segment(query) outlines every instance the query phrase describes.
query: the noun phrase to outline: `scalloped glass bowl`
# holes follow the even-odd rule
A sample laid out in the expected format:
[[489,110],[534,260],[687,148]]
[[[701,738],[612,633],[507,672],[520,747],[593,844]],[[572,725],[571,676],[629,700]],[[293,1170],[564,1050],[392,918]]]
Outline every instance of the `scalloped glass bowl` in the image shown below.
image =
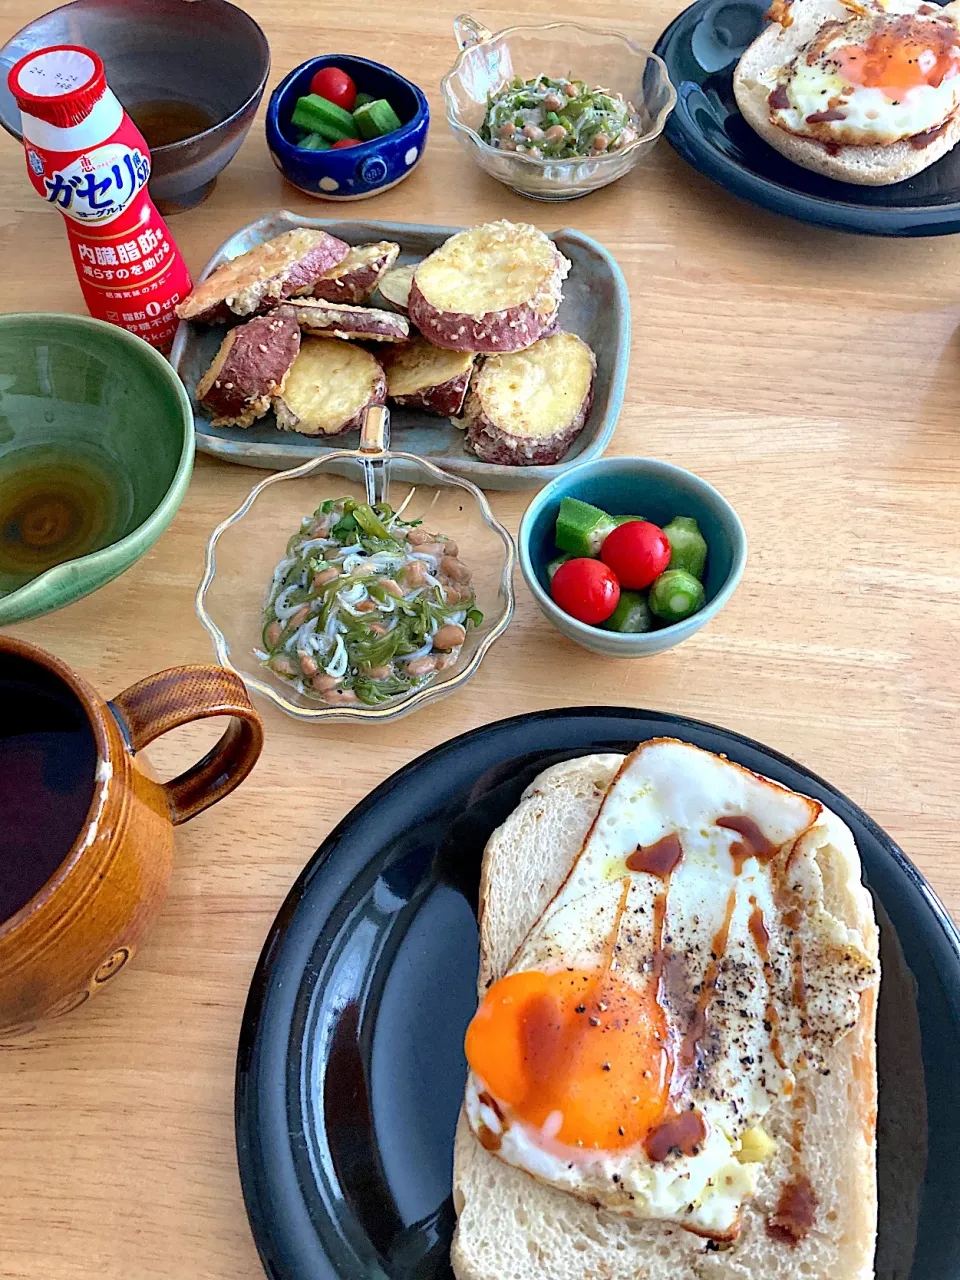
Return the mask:
[[[411,455],[386,451],[377,454],[373,466],[362,451],[340,450],[293,469],[272,475],[255,486],[239,509],[216,528],[208,541],[205,573],[197,594],[197,615],[212,639],[218,662],[238,674],[250,690],[260,694],[289,715],[303,722],[394,720],[460,689],[474,675],[490,646],[505,632],[514,612],[513,576],[516,563],[516,548],[510,533],[495,519],[483,493],[471,484]],[[261,664],[254,651],[262,646],[262,613],[265,595],[289,538],[324,499],[350,495],[360,501],[372,500],[367,478],[373,476],[376,501],[383,496],[397,508],[415,490],[404,510],[405,519],[423,518],[427,527],[457,540],[465,563],[472,569],[478,607],[484,615],[480,627],[470,628],[456,664],[424,687],[397,700],[376,706],[327,706],[317,697],[298,693],[294,687]]]
[[[663,60],[619,33],[563,22],[533,27],[513,26],[494,35],[470,17],[461,14],[453,24],[462,53],[441,82],[447,118],[458,142],[484,171],[518,193],[535,199],[557,201],[579,198],[622,177],[647,155],[659,138],[677,99]],[[516,75],[528,80],[540,74],[565,75],[623,93],[640,114],[640,134],[636,141],[620,151],[590,157],[553,160],[502,151],[484,142],[479,135],[489,97]]]

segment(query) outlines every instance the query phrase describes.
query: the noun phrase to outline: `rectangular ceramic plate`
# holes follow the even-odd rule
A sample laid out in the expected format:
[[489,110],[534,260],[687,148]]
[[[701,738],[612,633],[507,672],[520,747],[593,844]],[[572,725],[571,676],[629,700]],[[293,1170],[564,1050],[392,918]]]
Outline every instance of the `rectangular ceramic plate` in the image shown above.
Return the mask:
[[[579,232],[565,228],[551,237],[573,266],[564,287],[560,316],[562,327],[582,337],[596,353],[598,367],[593,404],[584,430],[562,462],[547,466],[513,467],[484,463],[465,451],[462,432],[447,419],[406,408],[392,408],[392,448],[417,455],[488,490],[538,487],[578,463],[599,457],[612,437],[624,395],[630,348],[630,305],[625,279],[612,256],[597,242]],[[232,462],[276,470],[287,469],[337,449],[357,447],[359,433],[348,433],[322,445],[317,439],[278,430],[272,413],[250,428],[214,428],[196,400],[196,385],[212,361],[225,332],[225,327],[180,323],[170,358],[186,387],[194,406],[197,449]],[[226,261],[286,231],[301,226],[321,228],[354,246],[386,239],[401,244],[400,264],[419,261],[461,228],[356,220],[312,219],[277,210],[237,232],[224,243],[204,269],[203,278]]]

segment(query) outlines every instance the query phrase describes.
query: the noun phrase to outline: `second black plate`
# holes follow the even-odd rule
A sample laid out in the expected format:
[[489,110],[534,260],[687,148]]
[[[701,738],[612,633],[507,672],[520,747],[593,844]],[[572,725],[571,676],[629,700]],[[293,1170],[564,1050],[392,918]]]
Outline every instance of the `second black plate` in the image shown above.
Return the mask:
[[925,236],[960,232],[960,146],[913,178],[890,186],[872,187],[843,183],[815,174],[792,163],[764,142],[743,120],[733,94],[733,71],[743,52],[762,30],[770,0],[698,0],[675,19],[656,43],[655,50],[664,60],[679,97],[664,133],[671,145],[691,165],[733,193],[775,211],[807,222],[855,232],[894,236]]
[[263,1264],[272,1280],[450,1280],[449,1245],[454,1219],[450,1197],[453,1136],[465,1078],[462,1036],[475,1007],[477,956],[476,904],[481,853],[491,830],[507,816],[534,775],[553,762],[596,751],[627,751],[650,736],[675,736],[709,749],[827,803],[853,828],[881,923],[882,982],[878,1030],[880,1222],[878,1280],[955,1280],[960,1273],[960,1187],[956,1170],[960,1123],[955,1083],[960,1050],[960,936],[926,882],[889,837],[845,797],[798,765],[748,739],[700,722],[630,709],[585,708],[547,712],[492,724],[435,749],[383,783],[329,836],[294,886],[268,937],[252,986],[241,1032],[236,1091],[237,1142],[244,1197]]

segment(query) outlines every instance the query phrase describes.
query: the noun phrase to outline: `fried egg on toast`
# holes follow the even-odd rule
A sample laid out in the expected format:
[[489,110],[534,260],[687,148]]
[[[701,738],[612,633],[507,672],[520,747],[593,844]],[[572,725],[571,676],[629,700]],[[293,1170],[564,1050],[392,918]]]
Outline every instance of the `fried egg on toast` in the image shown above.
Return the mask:
[[797,164],[835,179],[863,185],[885,185],[905,180],[932,164],[960,140],[960,7],[956,2],[941,8],[921,0],[777,0],[769,12],[771,22],[744,53],[734,73],[734,93],[744,119],[764,140]]
[[[460,1218],[452,1256],[459,1280],[507,1280],[584,1274],[698,1280],[714,1260],[763,1260],[757,1276],[786,1278],[801,1261],[810,1277],[857,1280],[870,1274],[875,1224],[873,1165],[873,1008],[878,975],[875,925],[850,831],[821,805],[687,744],[658,739],[627,757],[586,757],[541,774],[486,850],[482,885],[480,1006],[466,1037],[469,1075],[455,1153],[455,1200]],[[838,1140],[838,1118],[849,1149],[823,1156]],[[831,1115],[831,1129],[819,1132],[820,1116]]]

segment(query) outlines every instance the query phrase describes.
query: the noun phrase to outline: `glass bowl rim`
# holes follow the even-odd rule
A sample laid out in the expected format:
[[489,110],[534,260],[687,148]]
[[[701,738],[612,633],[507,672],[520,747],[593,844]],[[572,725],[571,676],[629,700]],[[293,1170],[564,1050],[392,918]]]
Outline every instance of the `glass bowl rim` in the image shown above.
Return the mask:
[[515,611],[514,575],[518,559],[516,542],[508,530],[497,520],[483,491],[469,481],[444,471],[424,458],[401,451],[383,450],[377,459],[385,461],[401,460],[411,462],[433,474],[449,486],[465,489],[474,496],[485,523],[501,540],[506,554],[498,588],[504,599],[503,615],[482,639],[467,664],[446,681],[429,684],[400,700],[386,705],[349,707],[333,706],[301,707],[290,701],[279,691],[258,676],[243,672],[231,662],[226,637],[206,609],[206,596],[216,576],[216,548],[221,536],[240,522],[267,487],[285,480],[303,478],[337,460],[346,459],[357,461],[363,457],[359,450],[344,449],[311,459],[295,468],[274,472],[254,485],[238,508],[217,525],[207,540],[203,575],[195,596],[195,608],[198,619],[212,641],[219,664],[237,675],[245,685],[267,699],[291,717],[304,722],[366,720],[381,722],[405,715],[460,688],[475,674],[487,652],[509,627]]
[[[643,144],[649,144],[661,136],[678,100],[677,91],[671,79],[665,62],[658,54],[639,45],[628,36],[609,28],[588,27],[576,22],[559,21],[545,24],[516,24],[491,34],[488,38],[463,48],[452,67],[442,78],[440,83],[448,125],[455,131],[468,135],[485,152],[494,156],[507,155],[534,168],[557,167],[566,171],[587,161],[602,165],[629,155]],[[669,90],[668,100],[658,113],[650,130],[640,135],[625,148],[592,156],[557,158],[536,157],[516,152],[505,152],[485,142],[476,130],[454,118],[449,82],[458,74],[465,59],[475,49],[491,41],[512,36],[517,33],[546,32],[563,28],[594,35],[613,37],[658,66],[661,80]]]

